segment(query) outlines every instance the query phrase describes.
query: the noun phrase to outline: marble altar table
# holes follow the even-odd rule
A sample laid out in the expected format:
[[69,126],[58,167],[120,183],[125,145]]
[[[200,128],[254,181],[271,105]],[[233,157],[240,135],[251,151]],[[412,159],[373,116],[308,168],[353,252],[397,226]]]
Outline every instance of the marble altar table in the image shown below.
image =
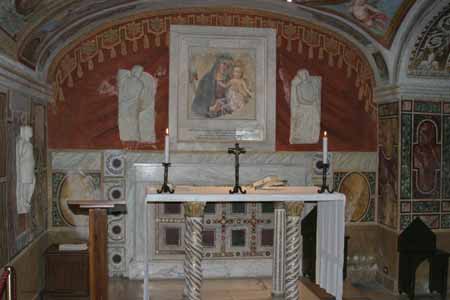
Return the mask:
[[[156,194],[156,187],[148,187],[146,191],[145,203],[183,202],[185,209],[185,258],[184,263],[185,281],[184,298],[190,300],[201,300],[203,244],[202,238],[204,206],[208,202],[275,202],[272,282],[272,294],[276,297],[283,297],[287,300],[298,300],[299,294],[297,283],[300,267],[300,220],[304,202],[316,202],[318,207],[317,228],[316,283],[329,293],[335,296],[336,300],[342,300],[343,278],[345,213],[345,196],[339,193],[327,194],[317,194],[318,187],[280,187],[256,190],[249,189],[246,194],[229,194],[230,187],[211,187],[177,186],[175,194]],[[145,242],[144,300],[149,300],[148,280],[149,268],[148,260],[149,240],[149,229],[148,214],[144,213]]]

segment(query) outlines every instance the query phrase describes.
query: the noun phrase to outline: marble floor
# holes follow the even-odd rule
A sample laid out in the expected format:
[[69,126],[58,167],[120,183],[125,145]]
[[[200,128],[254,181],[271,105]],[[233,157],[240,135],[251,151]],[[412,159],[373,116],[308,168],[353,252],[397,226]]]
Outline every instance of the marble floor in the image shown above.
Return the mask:
[[[226,280],[205,280],[202,290],[202,299],[207,300],[271,300],[271,279],[228,279]],[[346,281],[344,291],[344,300],[405,300],[409,299],[405,295],[401,296],[392,295],[388,292],[380,287],[375,285],[367,286],[360,285],[356,286]],[[109,286],[109,299],[112,300],[133,300],[142,299],[142,281],[137,281],[121,279],[111,279]],[[182,300],[183,286],[184,282],[180,280],[163,280],[159,281],[150,281],[150,292],[151,300]],[[414,300],[440,300],[439,295],[417,295]]]

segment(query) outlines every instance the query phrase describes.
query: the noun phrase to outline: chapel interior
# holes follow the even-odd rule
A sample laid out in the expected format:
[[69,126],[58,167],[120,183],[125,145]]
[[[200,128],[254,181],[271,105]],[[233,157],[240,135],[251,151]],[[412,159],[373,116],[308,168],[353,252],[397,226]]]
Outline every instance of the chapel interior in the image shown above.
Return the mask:
[[[148,265],[150,300],[190,300],[341,299],[318,283],[325,272],[318,267],[321,238],[318,220],[322,218],[318,202],[305,203],[296,220],[297,240],[288,240],[298,253],[294,280],[301,294],[273,295],[276,257],[288,251],[275,224],[278,202],[208,202],[201,210],[201,229],[186,220],[199,220],[192,207],[179,202],[145,203],[146,196],[162,186],[166,166],[169,187],[180,193],[181,187],[222,186],[232,189],[237,179],[249,195],[261,185],[275,195],[284,188],[321,186],[326,181],[332,193],[317,194],[328,198],[345,194],[345,231],[334,239],[341,254],[337,271],[325,271],[342,281],[344,300],[447,299],[450,240],[450,0],[0,0],[0,299],[143,299],[143,278]],[[203,280],[201,296],[189,293],[187,258],[195,259],[196,251],[186,249],[199,232]],[[104,251],[93,264],[90,256],[100,245],[105,245]],[[92,270],[104,267],[106,279]],[[81,200],[103,208],[82,207]],[[327,225],[339,231],[338,223]],[[236,163],[240,177],[235,179]]]

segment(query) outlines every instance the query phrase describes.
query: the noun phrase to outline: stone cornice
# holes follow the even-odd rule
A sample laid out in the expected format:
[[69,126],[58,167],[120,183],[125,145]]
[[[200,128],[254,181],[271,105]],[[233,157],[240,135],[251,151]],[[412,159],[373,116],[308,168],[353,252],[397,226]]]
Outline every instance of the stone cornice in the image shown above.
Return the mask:
[[48,102],[50,98],[53,94],[51,86],[40,79],[38,74],[25,66],[5,56],[0,54],[0,85],[1,85],[9,89],[16,90],[22,93],[27,94],[35,98],[40,100],[40,102]]

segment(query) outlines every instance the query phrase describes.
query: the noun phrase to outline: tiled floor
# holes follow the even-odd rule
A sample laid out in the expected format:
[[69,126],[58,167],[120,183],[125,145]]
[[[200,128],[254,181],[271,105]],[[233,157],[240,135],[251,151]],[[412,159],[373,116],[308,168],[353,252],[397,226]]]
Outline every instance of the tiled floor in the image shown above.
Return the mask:
[[[202,300],[267,300],[271,299],[271,279],[228,279],[226,280],[205,280],[202,290]],[[407,300],[407,296],[397,296],[391,295],[386,291],[377,286],[354,286],[350,283],[346,281],[344,291],[344,300]],[[143,298],[143,282],[123,279],[112,279],[109,284],[110,300],[135,300]],[[184,282],[180,280],[163,280],[159,281],[150,281],[150,292],[151,300],[182,300],[183,287]],[[414,300],[440,300],[439,295],[427,296],[422,296],[418,295]]]

